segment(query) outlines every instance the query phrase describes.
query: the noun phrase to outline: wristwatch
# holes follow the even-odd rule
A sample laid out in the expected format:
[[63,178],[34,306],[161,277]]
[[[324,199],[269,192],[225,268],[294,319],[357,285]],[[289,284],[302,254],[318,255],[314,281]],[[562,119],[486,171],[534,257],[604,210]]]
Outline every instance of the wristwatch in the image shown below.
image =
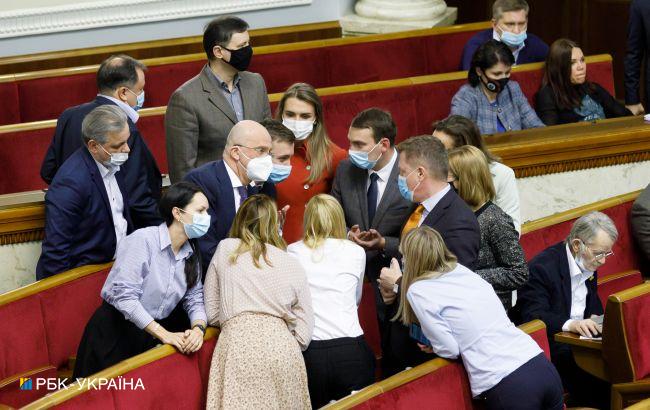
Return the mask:
[[205,336],[206,331],[206,327],[200,324],[197,324],[192,327],[194,328],[199,328]]

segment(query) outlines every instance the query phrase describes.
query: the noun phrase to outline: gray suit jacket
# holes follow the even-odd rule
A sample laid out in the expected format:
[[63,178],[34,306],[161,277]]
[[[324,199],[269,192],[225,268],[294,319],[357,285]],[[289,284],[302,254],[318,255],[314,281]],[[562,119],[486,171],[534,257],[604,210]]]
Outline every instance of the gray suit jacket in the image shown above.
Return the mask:
[[[221,160],[228,134],[237,121],[236,114],[220,89],[217,81],[207,64],[199,74],[182,85],[173,93],[169,101],[165,118],[166,144],[170,178],[172,183],[182,180],[188,171],[210,161]],[[239,73],[240,79],[239,85],[244,109],[244,118],[257,121],[270,117],[270,107],[267,92],[263,78],[258,74],[245,71]]]
[[385,190],[376,211],[373,221],[368,221],[367,202],[367,191],[368,171],[355,166],[347,159],[340,162],[334,179],[331,193],[339,202],[343,208],[348,228],[356,224],[362,230],[375,229],[385,237],[386,245],[383,252],[373,251],[367,252],[366,267],[366,274],[373,283],[378,276],[382,267],[389,265],[391,258],[399,255],[398,251],[401,229],[417,205],[403,198],[399,192],[397,181],[399,173],[399,158],[397,158]]
[[646,260],[650,260],[650,183],[639,196],[632,206],[631,215],[631,225],[633,233]]

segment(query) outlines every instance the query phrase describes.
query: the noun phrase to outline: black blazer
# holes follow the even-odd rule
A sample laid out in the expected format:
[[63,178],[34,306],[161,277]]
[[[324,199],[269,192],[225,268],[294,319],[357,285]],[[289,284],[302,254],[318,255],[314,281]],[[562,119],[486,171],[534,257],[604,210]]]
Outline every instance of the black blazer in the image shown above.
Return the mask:
[[[572,109],[562,109],[558,107],[555,98],[555,94],[549,85],[544,85],[536,95],[536,111],[539,117],[547,126],[579,122],[584,119]],[[589,92],[591,98],[603,107],[606,118],[615,118],[633,115],[625,106],[620,103],[612,96],[603,87],[596,83],[591,83],[594,89]]]
[[[546,325],[552,357],[562,354],[570,354],[570,349],[568,345],[554,342],[554,334],[562,331],[562,326],[570,317],[572,299],[571,294],[571,282],[569,266],[565,243],[561,242],[544,250],[529,262],[529,280],[523,287],[518,290],[517,307],[523,323],[536,319],[542,320]],[[587,292],[586,305],[584,318],[589,318],[592,314],[599,315],[603,314],[603,307],[597,293],[597,272],[592,279],[586,280]]]
[[[625,104],[630,105],[641,103],[647,104],[650,100],[650,65],[647,60],[649,56],[648,49],[650,46],[650,25],[650,3],[646,0],[633,0],[630,5],[629,14],[627,44],[627,51],[624,62]],[[640,90],[641,68],[645,61],[645,102],[640,95]]]
[[[37,280],[84,265],[110,262],[113,258],[116,250],[116,238],[112,213],[106,189],[97,165],[87,148],[83,147],[73,153],[58,171],[45,196],[45,235],[42,245],[42,252],[36,268]],[[123,215],[127,222],[127,234],[133,230],[128,206],[128,194],[124,188],[124,179],[121,170],[115,174],[125,204]]]
[[[154,158],[134,123],[128,118],[128,123],[131,133],[127,143],[130,149],[129,158],[120,170],[125,183],[125,189],[129,197],[128,205],[136,229],[143,227],[157,225],[163,222],[157,207],[161,195],[162,179],[160,171]],[[108,104],[117,105],[113,101],[98,95],[94,101],[70,108],[64,111],[58,119],[54,136],[46,154],[40,171],[42,179],[50,185],[58,170],[70,155],[83,146],[81,129],[83,120],[88,113],[97,107]]]
[[[438,203],[424,220],[422,225],[430,226],[439,232],[450,251],[456,255],[458,262],[470,269],[474,269],[478,260],[478,254],[480,246],[480,228],[475,215],[465,202],[451,189]],[[389,373],[394,373],[403,369],[408,366],[415,366],[433,358],[431,355],[421,352],[415,340],[410,337],[409,329],[397,321],[393,321],[390,326],[388,340],[390,352],[387,353],[389,363],[388,368]],[[387,317],[392,318],[396,313],[400,302],[399,298],[390,306]]]
[[[210,162],[190,171],[185,175],[184,180],[191,182],[199,186],[209,201],[209,213],[211,217],[210,228],[204,236],[198,239],[199,246],[201,253],[203,271],[204,275],[220,241],[227,237],[235,216],[235,199],[232,184],[223,160]],[[268,195],[273,198],[277,197],[274,183],[266,182],[261,187],[256,187],[251,194],[259,193]]]

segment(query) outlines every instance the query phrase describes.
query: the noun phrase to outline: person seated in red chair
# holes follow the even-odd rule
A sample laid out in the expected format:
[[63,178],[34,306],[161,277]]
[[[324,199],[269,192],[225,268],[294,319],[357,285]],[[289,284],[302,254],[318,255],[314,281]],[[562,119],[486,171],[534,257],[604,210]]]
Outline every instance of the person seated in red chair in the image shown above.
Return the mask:
[[110,262],[114,259],[117,246],[123,238],[133,230],[128,204],[128,193],[121,167],[128,161],[130,149],[128,142],[130,133],[126,114],[115,105],[102,105],[90,112],[83,120],[82,127],[84,146],[71,155],[57,172],[45,196],[45,234],[42,245],[42,251],[36,267],[36,276],[38,280],[84,265]]
[[556,333],[563,331],[574,332],[586,337],[592,337],[600,335],[602,328],[590,317],[603,314],[603,307],[597,292],[597,271],[613,253],[612,248],[618,237],[618,232],[613,221],[605,214],[595,211],[578,218],[573,225],[567,239],[544,250],[529,262],[529,281],[518,293],[517,307],[523,322],[540,319],[546,324],[552,360],[561,376],[564,386],[570,395],[567,405],[609,408],[609,385],[584,371],[577,366],[569,346],[555,342],[553,338]]
[[199,350],[202,345],[207,322],[201,276],[201,254],[196,239],[204,235],[210,226],[210,216],[207,212],[209,205],[206,197],[198,186],[187,182],[180,182],[169,187],[161,199],[159,207],[165,221],[158,226],[139,229],[127,237],[118,248],[116,260],[101,291],[103,302],[88,322],[78,349],[73,378],[86,377],[154,347],[160,342],[174,346],[182,353],[188,354]]
[[129,206],[135,229],[161,224],[162,220],[158,214],[157,205],[161,194],[162,180],[161,173],[153,156],[137,127],[139,117],[138,110],[142,108],[145,100],[145,71],[147,67],[141,62],[126,55],[114,55],[102,62],[97,73],[98,94],[93,101],[66,109],[57,120],[56,130],[41,167],[40,173],[43,180],[51,185],[56,174],[66,160],[78,149],[82,146],[82,122],[88,113],[98,106],[109,105],[118,107],[126,114],[130,133],[128,143],[130,150],[130,160],[121,166],[121,172],[129,198]]
[[492,22],[493,28],[478,33],[469,40],[463,50],[460,69],[465,71],[470,68],[472,57],[477,49],[487,41],[493,39],[504,43],[510,48],[515,58],[515,64],[522,64],[545,61],[549,48],[541,39],[533,34],[527,33],[529,6],[525,0],[496,0],[493,5],[492,14]]

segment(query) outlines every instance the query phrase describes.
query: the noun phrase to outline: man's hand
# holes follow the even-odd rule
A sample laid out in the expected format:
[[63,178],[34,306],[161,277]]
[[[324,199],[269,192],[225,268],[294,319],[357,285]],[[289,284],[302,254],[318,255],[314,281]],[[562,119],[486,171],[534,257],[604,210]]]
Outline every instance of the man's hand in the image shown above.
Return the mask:
[[388,305],[392,304],[395,300],[397,296],[397,294],[392,291],[392,289],[389,291],[384,290],[381,286],[379,288],[382,299],[384,302],[384,304]]
[[598,335],[602,332],[602,327],[594,322],[592,319],[586,319],[582,320],[578,320],[572,321],[569,325],[569,330],[574,333],[577,333],[585,337],[594,337]]
[[630,105],[626,105],[625,107],[632,112],[633,115],[637,115],[644,114],[645,111],[643,106],[642,103],[637,103],[639,104]]
[[352,239],[355,243],[361,246],[367,250],[383,250],[385,246],[386,240],[379,232],[374,229],[370,229],[369,231],[365,231],[361,232]]
[[279,229],[282,230],[285,222],[286,220],[286,215],[290,207],[290,205],[285,205],[282,209],[278,211],[278,213]]
[[390,267],[386,267],[382,268],[378,282],[380,289],[388,294],[396,294],[393,290],[394,286],[398,279],[402,277],[402,273],[397,259],[392,258],[391,262]]
[[359,227],[359,225],[353,225],[348,232],[348,236],[347,234],[348,239],[356,243],[356,239],[360,236],[362,232]]

